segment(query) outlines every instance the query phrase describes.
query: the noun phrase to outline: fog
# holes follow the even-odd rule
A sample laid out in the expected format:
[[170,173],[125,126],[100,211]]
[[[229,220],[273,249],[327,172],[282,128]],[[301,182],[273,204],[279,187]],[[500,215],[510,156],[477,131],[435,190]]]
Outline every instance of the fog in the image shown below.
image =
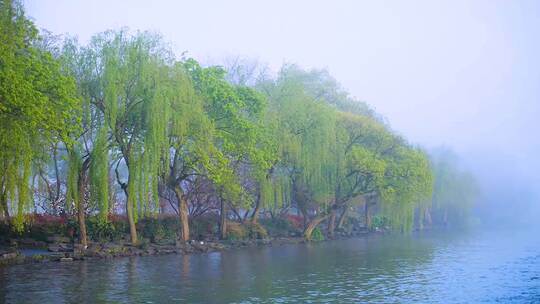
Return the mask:
[[526,220],[539,215],[540,151],[540,101],[540,39],[540,1],[530,1],[269,1],[263,4],[255,1],[197,1],[192,3],[173,1],[120,1],[26,0],[25,4],[28,12],[38,26],[56,33],[76,35],[85,43],[93,33],[124,26],[134,29],[159,31],[178,53],[187,51],[189,55],[206,62],[232,55],[257,59],[276,71],[284,63],[296,63],[306,68],[326,68],[353,95],[371,105],[386,118],[394,129],[416,143],[428,148],[444,145],[453,149],[478,178],[484,194],[479,206],[480,213],[495,221]]

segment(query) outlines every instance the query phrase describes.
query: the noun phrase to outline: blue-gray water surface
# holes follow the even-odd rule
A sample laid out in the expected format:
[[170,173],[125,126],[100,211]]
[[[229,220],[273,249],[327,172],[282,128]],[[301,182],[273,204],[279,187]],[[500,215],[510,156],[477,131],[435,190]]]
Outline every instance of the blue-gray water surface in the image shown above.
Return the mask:
[[0,268],[0,302],[13,303],[274,303],[529,303],[540,303],[540,237],[530,232],[491,232],[429,233],[400,236],[372,236],[364,238],[309,244],[286,245],[260,248],[251,248],[189,256],[176,255],[126,258],[65,263],[22,265]]

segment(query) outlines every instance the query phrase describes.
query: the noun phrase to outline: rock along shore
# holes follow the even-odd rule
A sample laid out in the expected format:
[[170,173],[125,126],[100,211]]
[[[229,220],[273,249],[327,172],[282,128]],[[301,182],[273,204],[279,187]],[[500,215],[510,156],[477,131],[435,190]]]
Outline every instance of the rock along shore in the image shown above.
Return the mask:
[[[103,243],[91,242],[88,247],[84,250],[80,244],[71,244],[67,238],[55,237],[56,239],[50,238],[49,243],[39,242],[33,242],[27,239],[18,241],[19,247],[12,247],[0,249],[0,265],[6,265],[51,262],[69,262],[78,260],[97,259],[104,259],[117,257],[144,256],[172,254],[194,254],[228,250],[236,248],[263,246],[273,246],[287,244],[303,243],[305,240],[299,237],[259,239],[253,240],[217,241],[192,241],[185,243],[178,242],[174,243],[169,242],[157,243],[142,243],[136,246],[123,242],[109,242]],[[18,242],[12,239],[12,243]]]
[[[69,238],[55,236],[47,238],[47,242],[34,241],[30,239],[10,240],[11,247],[0,248],[0,266],[8,265],[53,262],[70,262],[79,260],[98,259],[108,259],[116,257],[145,256],[173,254],[196,254],[230,250],[237,248],[264,246],[278,246],[286,244],[297,244],[307,242],[301,237],[280,237],[250,240],[198,241],[193,240],[186,243],[180,242],[173,243],[169,242],[156,243],[144,242],[136,246],[123,241],[102,243],[96,242],[90,242],[88,248],[83,249],[81,245],[70,242]],[[368,232],[351,236],[342,236],[329,240],[349,238],[364,236]]]

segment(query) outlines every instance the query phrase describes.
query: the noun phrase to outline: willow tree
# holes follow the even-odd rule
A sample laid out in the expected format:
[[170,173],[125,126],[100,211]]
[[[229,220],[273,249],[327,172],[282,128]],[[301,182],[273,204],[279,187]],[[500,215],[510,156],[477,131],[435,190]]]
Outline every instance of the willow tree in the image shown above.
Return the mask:
[[36,155],[45,147],[50,146],[51,142],[64,141],[70,143],[69,132],[77,128],[77,118],[79,102],[76,96],[73,79],[63,74],[57,60],[48,52],[36,46],[41,38],[33,23],[25,17],[21,2],[5,0],[0,2],[0,83],[0,207],[6,220],[10,218],[10,210],[15,210],[16,216],[14,223],[17,229],[22,229],[26,213],[29,209],[31,198],[29,188],[29,179],[31,175],[31,167]]
[[397,136],[385,125],[373,117],[343,112],[340,116],[334,151],[336,157],[335,186],[335,197],[334,204],[329,217],[329,233],[332,234],[335,224],[335,211],[341,208],[342,212],[346,212],[348,206],[353,199],[359,197],[363,197],[365,209],[366,225],[370,227],[370,208],[378,201],[382,203],[383,212],[394,228],[406,231],[411,228],[415,208],[420,204],[429,201],[432,187],[432,176],[430,170],[429,160],[422,150],[412,147],[401,138]]
[[426,153],[421,149],[407,145],[402,145],[397,148],[389,155],[387,168],[385,174],[384,185],[379,193],[383,214],[389,221],[392,228],[396,230],[406,232],[411,230],[414,222],[414,212],[417,207],[428,202],[431,197],[433,186],[433,177],[430,162]]
[[[351,200],[377,190],[380,185],[384,170],[384,163],[377,148],[390,142],[392,137],[389,131],[364,108],[352,106],[353,102],[325,72],[306,72],[295,66],[285,66],[276,82],[271,84],[263,84],[262,89],[269,94],[272,108],[275,113],[278,130],[277,140],[280,144],[281,162],[275,171],[289,177],[289,195],[300,211],[304,214],[305,224],[304,236],[310,240],[312,231],[323,221],[329,219],[329,232],[333,232],[337,209],[346,210]],[[351,103],[346,109],[357,109],[357,114],[339,111],[345,104]],[[315,216],[309,217],[309,209]],[[274,201],[276,196],[270,196]]]
[[450,225],[461,225],[466,223],[468,213],[473,206],[479,195],[479,189],[478,184],[474,177],[462,167],[457,156],[451,150],[442,148],[431,153],[432,165],[432,169],[434,177],[434,186],[431,204],[429,207],[431,210],[424,214],[431,216],[434,223],[445,226]]
[[[98,200],[103,200],[106,196],[104,177],[109,173],[106,167],[108,152],[113,158],[116,178],[126,197],[126,212],[129,224],[132,243],[137,243],[136,223],[139,217],[155,213],[158,209],[158,176],[163,168],[161,160],[167,156],[168,146],[166,130],[169,114],[167,105],[170,92],[168,84],[169,68],[173,61],[173,57],[165,47],[158,36],[146,33],[131,35],[125,30],[116,32],[110,31],[94,36],[90,44],[82,50],[87,61],[85,66],[88,78],[86,82],[92,105],[100,112],[95,116],[100,122],[94,132],[96,139],[94,144],[102,149],[94,150],[91,155],[95,161],[92,176],[97,187],[91,191]],[[104,147],[111,147],[110,152]]]
[[180,222],[180,239],[187,242],[190,236],[187,198],[185,192],[188,183],[194,183],[197,177],[203,176],[216,183],[220,183],[222,174],[228,171],[227,163],[220,151],[214,146],[213,137],[214,130],[213,125],[205,112],[201,98],[197,95],[193,87],[192,82],[185,68],[185,62],[179,62],[170,68],[169,78],[164,84],[169,85],[168,103],[169,119],[167,127],[167,138],[171,157],[163,159],[167,166],[167,170],[162,172],[164,184],[174,192],[178,205],[178,211]]
[[[334,189],[334,202],[328,213],[328,232],[332,237],[336,224],[336,212],[341,209],[340,223],[342,223],[351,201],[357,201],[362,197],[371,195],[379,190],[382,184],[386,167],[386,162],[384,155],[395,143],[394,137],[386,127],[379,122],[368,116],[339,111],[335,140],[332,150],[334,156],[333,169],[330,181]],[[366,213],[369,213],[366,205]]]
[[[203,108],[214,129],[212,143],[215,148],[213,163],[222,163],[219,175],[216,175],[217,171],[210,175],[217,188],[221,203],[220,233],[222,238],[226,237],[227,230],[226,226],[227,220],[228,206],[235,207],[248,207],[253,204],[253,199],[242,185],[239,179],[239,172],[248,167],[254,172],[264,172],[268,170],[274,158],[273,150],[267,146],[264,137],[264,130],[261,117],[265,107],[265,100],[263,96],[252,88],[233,85],[226,80],[226,73],[224,69],[216,66],[204,68],[193,60],[188,60],[185,65],[192,79],[197,93],[203,101]],[[254,173],[254,177],[261,174]]]
[[81,244],[87,247],[86,214],[87,209],[98,211],[98,218],[102,223],[108,221],[109,203],[109,172],[110,132],[103,109],[103,95],[101,90],[102,76],[102,69],[99,68],[100,58],[94,53],[92,49],[80,46],[76,39],[67,37],[64,41],[59,51],[58,59],[61,63],[64,73],[74,78],[77,84],[77,94],[82,102],[82,110],[80,116],[80,128],[76,130],[71,130],[69,134],[73,144],[69,146],[66,145],[68,170],[67,179],[66,204],[75,206],[79,227],[79,236]]
[[[332,187],[328,180],[333,160],[331,150],[334,140],[336,121],[336,112],[332,107],[308,94],[302,82],[291,76],[290,66],[285,66],[275,81],[263,85],[263,91],[267,94],[269,101],[269,114],[272,118],[269,123],[274,126],[274,139],[278,144],[279,161],[273,168],[272,173],[265,184],[263,184],[262,199],[266,208],[279,207],[285,204],[294,204],[303,213],[305,221],[308,221],[310,208],[317,212],[327,208],[332,199]],[[321,220],[316,216],[312,225],[311,231]]]
[[[349,96],[326,71],[305,71],[293,65],[286,65],[281,71],[277,80],[263,83],[258,86],[269,96],[271,113],[277,126],[275,138],[279,144],[280,160],[272,175],[274,180],[280,175],[290,177],[284,185],[289,191],[290,198],[304,215],[305,223],[304,236],[309,240],[313,231],[321,222],[328,220],[328,230],[331,235],[336,224],[336,212],[341,209],[341,223],[350,204],[362,198],[375,197],[384,197],[391,207],[401,208],[411,202],[422,199],[430,188],[430,180],[426,170],[425,162],[418,161],[413,164],[412,153],[404,154],[396,151],[413,151],[406,143],[393,133],[369,107]],[[399,183],[402,177],[400,169],[406,167],[413,186]],[[272,193],[279,185],[273,184],[264,191],[271,201],[277,199]],[[390,195],[399,192],[403,199]],[[398,225],[398,220],[403,219],[396,216],[393,221]],[[369,202],[366,206],[366,214],[369,214]],[[389,215],[402,214],[398,212]]]

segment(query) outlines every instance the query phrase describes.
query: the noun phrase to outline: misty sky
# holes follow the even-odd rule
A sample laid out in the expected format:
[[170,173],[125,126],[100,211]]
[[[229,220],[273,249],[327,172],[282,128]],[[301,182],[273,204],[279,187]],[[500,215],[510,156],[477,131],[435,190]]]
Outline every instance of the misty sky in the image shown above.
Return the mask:
[[[93,33],[125,26],[134,29],[159,31],[179,54],[184,51],[203,62],[236,55],[257,59],[276,70],[284,63],[297,63],[304,67],[326,68],[353,95],[367,102],[388,119],[393,128],[415,142],[428,147],[447,145],[457,151],[473,169],[483,177],[486,185],[503,184],[518,193],[529,191],[537,193],[540,173],[540,121],[540,1],[265,1],[146,1],[123,1],[25,0],[27,11],[40,28],[45,28],[56,34],[65,33],[76,35],[85,43]],[[524,188],[518,185],[524,181],[531,182]]]

